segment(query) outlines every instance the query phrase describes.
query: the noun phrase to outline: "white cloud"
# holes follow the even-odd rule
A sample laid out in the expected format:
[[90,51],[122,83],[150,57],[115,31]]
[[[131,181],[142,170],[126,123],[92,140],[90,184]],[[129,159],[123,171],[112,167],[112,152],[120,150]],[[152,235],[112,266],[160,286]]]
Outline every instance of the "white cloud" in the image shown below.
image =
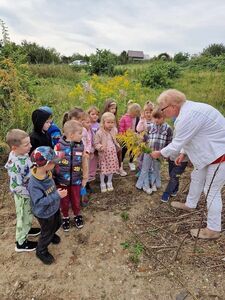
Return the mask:
[[46,47],[53,47],[62,54],[70,55],[75,52],[91,54],[97,48],[104,48],[109,49],[116,53],[129,49],[136,50],[144,50],[146,54],[154,55],[163,52],[173,54],[179,51],[194,53],[200,52],[203,48],[212,43],[225,43],[225,2],[221,0],[205,0],[193,1],[173,0],[169,1],[163,0],[141,0],[137,1],[131,0],[97,0],[93,1],[89,0],[22,0],[18,1],[8,0],[0,0],[0,16],[5,22],[8,27],[11,40],[18,42],[25,40],[35,42]]

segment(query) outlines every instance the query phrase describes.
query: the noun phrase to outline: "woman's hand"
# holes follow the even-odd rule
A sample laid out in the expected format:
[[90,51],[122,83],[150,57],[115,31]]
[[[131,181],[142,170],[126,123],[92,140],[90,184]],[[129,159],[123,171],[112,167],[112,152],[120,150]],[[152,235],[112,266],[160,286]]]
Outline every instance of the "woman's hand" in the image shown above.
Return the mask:
[[175,159],[175,163],[178,167],[184,159],[185,156],[186,155],[182,153]]

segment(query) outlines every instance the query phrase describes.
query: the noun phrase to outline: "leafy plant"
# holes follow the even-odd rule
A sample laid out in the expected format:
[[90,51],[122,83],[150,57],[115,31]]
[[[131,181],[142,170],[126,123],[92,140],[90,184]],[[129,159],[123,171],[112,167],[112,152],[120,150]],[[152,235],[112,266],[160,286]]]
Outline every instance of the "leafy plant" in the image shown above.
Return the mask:
[[147,153],[150,154],[152,150],[151,149],[144,140],[145,138],[144,133],[138,134],[132,131],[132,130],[128,130],[124,133],[121,133],[117,135],[117,139],[123,148],[124,145],[128,150],[134,157],[138,157],[139,155],[143,153]]
[[90,62],[89,69],[90,74],[94,74],[99,75],[104,74],[111,75],[113,74],[114,66],[116,65],[117,61],[117,56],[108,50],[104,49],[104,50],[97,49],[95,54],[90,55],[89,64]]
[[120,244],[123,248],[123,249],[127,249],[130,248],[130,243],[126,241]]
[[127,221],[129,219],[129,215],[128,212],[125,211],[121,213],[121,218],[124,220],[122,221]]
[[134,253],[130,256],[130,260],[135,263],[138,263],[140,261],[140,257],[144,250],[144,246],[140,243],[139,242],[135,243],[132,247],[131,252]]

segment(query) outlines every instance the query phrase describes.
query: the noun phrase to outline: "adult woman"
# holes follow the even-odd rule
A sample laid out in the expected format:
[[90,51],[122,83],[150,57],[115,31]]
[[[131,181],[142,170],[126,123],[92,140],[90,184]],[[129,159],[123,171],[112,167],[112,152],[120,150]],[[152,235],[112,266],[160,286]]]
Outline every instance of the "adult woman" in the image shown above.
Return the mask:
[[[200,229],[198,238],[209,239],[219,238],[221,229],[221,217],[222,207],[221,190],[225,182],[225,119],[219,111],[207,104],[187,100],[185,95],[179,91],[171,89],[162,93],[157,100],[161,109],[166,117],[176,117],[175,125],[175,134],[171,143],[160,151],[154,151],[151,157],[156,158],[161,156],[168,157],[173,154],[183,151],[187,154],[194,166],[194,170],[191,176],[191,184],[189,194],[185,203],[173,202],[170,204],[174,207],[186,210],[190,210],[196,208],[200,196],[202,191],[207,194],[207,206],[208,210],[207,227]],[[191,234],[196,237],[198,234],[198,229],[192,229]],[[183,160],[183,153],[176,160],[177,165]]]

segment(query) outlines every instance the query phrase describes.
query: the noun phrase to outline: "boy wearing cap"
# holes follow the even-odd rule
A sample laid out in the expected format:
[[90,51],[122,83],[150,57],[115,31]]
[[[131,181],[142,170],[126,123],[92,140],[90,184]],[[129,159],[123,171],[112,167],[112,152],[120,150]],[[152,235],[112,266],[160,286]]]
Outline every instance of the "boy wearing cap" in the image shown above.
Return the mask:
[[10,179],[10,189],[13,195],[15,201],[16,215],[16,242],[15,251],[17,252],[32,251],[36,249],[37,243],[38,242],[30,241],[26,238],[29,236],[35,236],[41,233],[39,228],[31,228],[32,220],[33,216],[31,211],[30,202],[30,198],[28,190],[28,183],[30,176],[30,168],[32,164],[28,154],[31,147],[29,135],[25,132],[19,129],[13,129],[8,132],[6,137],[6,141],[10,147],[11,151],[7,162],[5,166],[8,172]]
[[52,116],[50,112],[49,111],[45,111],[41,109],[36,109],[32,114],[33,130],[31,134],[30,135],[31,143],[32,147],[30,151],[30,155],[33,151],[33,150],[40,146],[48,146],[52,148],[53,148],[50,135],[49,136],[48,130],[51,125],[52,120]]
[[31,176],[28,187],[31,199],[31,206],[33,213],[37,219],[41,227],[41,232],[36,250],[36,255],[42,262],[46,264],[50,264],[54,262],[54,258],[48,251],[48,247],[50,243],[57,244],[60,242],[60,238],[55,232],[60,228],[61,224],[60,209],[59,211],[60,203],[60,199],[65,197],[67,194],[67,190],[57,189],[53,180],[51,171],[54,169],[55,165],[60,159],[56,155],[52,148],[43,146],[37,148],[32,152],[31,159],[33,163],[33,167]]

